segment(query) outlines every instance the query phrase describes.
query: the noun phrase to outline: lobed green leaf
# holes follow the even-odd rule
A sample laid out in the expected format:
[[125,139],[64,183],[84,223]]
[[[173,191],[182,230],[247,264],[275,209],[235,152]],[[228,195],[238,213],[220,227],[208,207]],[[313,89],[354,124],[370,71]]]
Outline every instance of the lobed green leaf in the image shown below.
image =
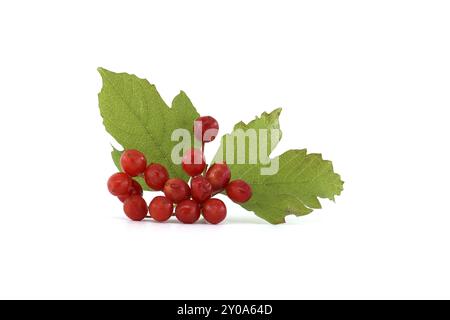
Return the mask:
[[[166,167],[171,177],[177,177],[188,181],[188,177],[179,165],[174,164],[171,158],[172,149],[179,142],[170,140],[173,131],[180,128],[188,130],[193,138],[193,122],[199,115],[195,108],[185,93],[181,91],[173,100],[171,108],[165,103],[154,86],[144,79],[125,73],[115,73],[102,68],[98,69],[103,81],[103,86],[99,96],[99,106],[105,128],[124,149],[136,149],[144,153],[149,163],[160,163]],[[114,149],[112,153],[113,160],[120,171],[120,166],[118,160],[122,152]],[[140,183],[145,187],[141,179]]]
[[[326,198],[334,201],[336,195],[340,195],[343,188],[343,182],[339,175],[335,173],[331,161],[323,160],[321,154],[308,154],[306,149],[298,150],[290,150],[273,159],[268,159],[258,154],[258,164],[248,163],[249,144],[245,145],[247,163],[228,163],[232,173],[232,179],[243,179],[252,186],[254,196],[246,203],[240,205],[248,210],[252,211],[258,216],[273,224],[285,223],[285,217],[292,214],[298,216],[309,214],[315,209],[320,209],[321,205],[318,198]],[[221,146],[215,157],[214,163],[226,159],[227,152],[226,139],[232,137],[236,130],[243,130],[254,129],[258,131],[262,129],[268,130],[268,136],[272,130],[279,130],[279,116],[282,109],[277,109],[270,113],[264,113],[259,117],[247,124],[240,122],[234,128],[233,132],[222,137]],[[273,175],[261,175],[261,169],[275,164],[278,160],[278,172]],[[268,146],[267,158],[278,143]]]

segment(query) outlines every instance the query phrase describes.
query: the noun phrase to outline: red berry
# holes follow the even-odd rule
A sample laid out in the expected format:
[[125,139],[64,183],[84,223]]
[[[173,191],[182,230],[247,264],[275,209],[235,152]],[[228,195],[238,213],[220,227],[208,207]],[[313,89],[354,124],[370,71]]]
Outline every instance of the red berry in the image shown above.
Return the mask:
[[124,172],[131,176],[131,177],[135,177],[143,173],[147,165],[147,162],[144,154],[139,151],[135,150],[125,150],[121,156],[120,161],[121,166]]
[[118,196],[119,200],[123,202],[129,197],[133,195],[137,195],[142,196],[143,194],[143,190],[140,184],[134,180],[132,180],[132,184],[128,194],[124,195],[120,195]]
[[228,166],[224,163],[216,163],[207,170],[206,176],[207,180],[211,183],[214,192],[220,191],[224,189],[227,185],[229,182],[231,178],[231,172]]
[[218,133],[219,129],[219,126],[217,120],[210,116],[204,116],[196,119],[194,123],[194,133],[196,138],[200,141],[205,142],[209,142],[213,141],[216,137]]
[[141,196],[137,195],[134,195],[130,197],[124,202],[124,211],[125,213],[128,217],[129,218],[134,221],[139,221],[143,220],[146,216],[148,211],[148,209],[147,205],[145,201]]
[[207,200],[212,196],[212,187],[211,185],[205,177],[201,176],[197,176],[192,178],[191,183],[191,193],[192,197],[196,202],[201,203],[202,203]]
[[110,193],[116,196],[129,194],[128,193],[132,184],[132,180],[127,174],[123,173],[117,173],[113,175],[112,175],[108,180],[107,186]]
[[210,199],[205,202],[204,203],[202,207],[202,213],[205,220],[212,224],[217,224],[221,222],[225,219],[227,212],[226,206],[225,206],[224,202],[219,199]]
[[204,170],[206,166],[204,155],[202,151],[198,149],[191,149],[186,152],[182,159],[182,166],[184,171],[190,176],[196,176],[201,174]]
[[161,222],[168,220],[172,215],[173,213],[173,204],[166,197],[162,196],[156,196],[151,202],[149,206],[149,208],[150,216],[155,220]]
[[229,198],[235,202],[239,203],[243,203],[247,201],[251,198],[252,194],[252,190],[250,186],[245,181],[241,180],[235,180],[231,182],[230,182],[226,188],[226,191]]
[[145,169],[144,176],[146,184],[152,189],[156,191],[160,191],[163,190],[165,184],[169,178],[169,176],[168,172],[165,167],[159,164],[154,163],[152,164],[151,164]]
[[192,200],[184,200],[178,204],[175,211],[177,219],[181,222],[187,224],[191,224],[197,221],[200,217],[200,208],[198,204],[194,201]]
[[184,200],[188,199],[190,196],[190,189],[188,184],[183,180],[176,178],[172,179],[170,179],[165,183],[163,191],[165,195],[168,199],[174,203],[179,203]]

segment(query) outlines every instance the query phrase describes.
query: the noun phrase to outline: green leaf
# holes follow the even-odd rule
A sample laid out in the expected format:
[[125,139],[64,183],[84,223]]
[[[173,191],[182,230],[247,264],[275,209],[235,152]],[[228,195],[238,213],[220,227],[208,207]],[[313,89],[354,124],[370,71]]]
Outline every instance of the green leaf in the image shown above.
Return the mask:
[[[309,214],[315,209],[322,208],[318,198],[326,198],[334,201],[336,195],[340,195],[343,188],[343,182],[339,175],[335,173],[331,161],[323,160],[321,154],[308,154],[306,150],[290,150],[275,158],[269,158],[270,154],[276,146],[278,141],[270,142],[266,156],[262,155],[257,156],[258,164],[250,164],[249,155],[253,153],[250,149],[249,139],[246,140],[245,148],[245,163],[236,164],[237,155],[230,157],[230,151],[238,152],[235,144],[234,150],[227,149],[227,143],[240,129],[247,133],[250,129],[254,129],[258,132],[263,133],[261,137],[269,136],[279,130],[279,116],[282,109],[277,109],[270,113],[264,113],[259,117],[247,124],[240,122],[234,128],[233,132],[222,137],[221,146],[213,162],[227,161],[232,173],[232,179],[243,179],[253,188],[253,197],[246,203],[240,205],[248,210],[252,211],[258,216],[273,224],[285,223],[285,216],[292,214],[298,216]],[[261,175],[261,169],[272,166],[276,168],[278,163],[278,173],[271,175]],[[235,159],[232,164],[227,157]],[[259,134],[257,140],[259,145],[261,141]],[[260,129],[268,129],[266,133]]]
[[[174,130],[182,128],[188,130],[193,138],[193,122],[199,115],[195,108],[185,93],[181,92],[174,98],[171,108],[164,102],[154,86],[144,79],[125,73],[115,73],[102,68],[98,69],[103,81],[103,86],[99,96],[99,106],[104,125],[106,129],[124,149],[136,149],[144,153],[149,163],[160,163],[166,167],[171,177],[177,177],[188,181],[188,177],[179,165],[175,164],[170,157],[174,146],[180,142],[170,140]],[[120,166],[118,162],[121,152],[113,149],[112,155],[119,170]],[[144,188],[145,185],[140,181]]]

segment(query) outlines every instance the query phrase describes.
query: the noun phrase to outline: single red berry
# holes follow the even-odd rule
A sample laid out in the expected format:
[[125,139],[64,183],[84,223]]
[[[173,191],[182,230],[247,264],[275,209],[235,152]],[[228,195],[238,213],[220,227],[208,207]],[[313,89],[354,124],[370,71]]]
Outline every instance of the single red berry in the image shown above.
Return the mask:
[[123,202],[129,197],[133,195],[137,195],[142,196],[143,194],[143,190],[141,186],[137,181],[133,180],[132,179],[132,184],[128,194],[124,195],[120,195],[118,196],[119,200]]
[[183,180],[182,179],[174,178],[175,179],[170,179],[165,183],[163,191],[165,195],[168,199],[174,203],[180,203],[180,202],[189,198],[191,193],[189,185]]
[[144,154],[139,151],[135,150],[127,150],[122,153],[120,160],[120,163],[123,171],[132,177],[135,177],[143,173],[147,165],[147,162]]
[[226,191],[229,198],[235,202],[239,203],[243,203],[247,201],[251,198],[252,194],[252,190],[250,186],[245,181],[241,180],[235,180],[231,182],[230,182],[226,188]]
[[132,180],[127,174],[123,173],[116,173],[111,176],[108,180],[107,184],[109,192],[115,196],[124,195],[128,194],[132,184]]
[[210,167],[207,172],[206,175],[207,180],[211,183],[214,192],[220,191],[224,189],[227,185],[229,182],[231,178],[231,172],[227,164],[223,163],[216,163]]
[[206,166],[204,155],[202,151],[198,149],[189,149],[185,154],[182,159],[182,166],[184,171],[190,176],[196,176],[201,174],[204,170]]
[[225,219],[227,212],[226,206],[225,206],[224,202],[219,199],[212,198],[214,199],[210,199],[203,203],[202,210],[203,217],[204,217],[206,221],[212,224],[217,224],[221,222]]
[[148,186],[152,189],[156,191],[160,191],[163,190],[165,184],[169,178],[169,174],[165,167],[159,164],[154,163],[152,164],[151,164],[145,169],[144,174],[145,181]]
[[197,140],[204,142],[210,142],[214,140],[218,134],[219,128],[219,126],[217,120],[210,116],[204,116],[196,119],[194,123],[194,133]]
[[184,200],[177,205],[175,211],[177,219],[181,222],[187,224],[191,224],[197,221],[200,217],[200,208],[198,204],[194,201],[192,200]]
[[139,221],[143,220],[146,216],[148,212],[148,208],[146,203],[145,201],[141,196],[137,195],[134,195],[125,200],[124,205],[124,211],[128,218],[129,218],[134,221]]
[[167,220],[172,216],[173,212],[173,203],[163,196],[156,196],[151,202],[149,206],[149,208],[150,216],[155,220],[161,222],[163,222]]
[[197,176],[192,178],[191,183],[191,193],[193,200],[194,200],[199,203],[202,203],[212,197],[212,187],[211,185],[205,177],[201,176]]

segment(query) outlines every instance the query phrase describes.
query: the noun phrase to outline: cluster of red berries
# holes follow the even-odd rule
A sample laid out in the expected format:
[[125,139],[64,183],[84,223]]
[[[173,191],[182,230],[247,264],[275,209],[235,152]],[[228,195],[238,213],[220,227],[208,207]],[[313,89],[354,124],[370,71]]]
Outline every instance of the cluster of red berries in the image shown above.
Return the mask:
[[[131,220],[140,221],[147,217],[148,213],[156,221],[162,222],[167,220],[174,214],[180,222],[190,224],[196,222],[202,214],[206,221],[212,224],[218,224],[225,219],[227,212],[226,205],[219,199],[211,198],[224,190],[230,199],[238,203],[244,203],[252,197],[252,188],[244,180],[235,180],[230,182],[231,174],[229,167],[224,163],[217,163],[211,166],[204,175],[206,164],[203,151],[198,149],[191,149],[182,157],[182,168],[191,177],[190,186],[183,180],[178,178],[170,178],[167,170],[163,165],[154,163],[147,166],[147,161],[143,153],[136,150],[125,150],[119,160],[124,173],[116,173],[108,179],[108,188],[111,194],[118,197],[124,204],[124,212]],[[217,122],[212,116],[200,117],[195,121],[194,130],[196,138],[204,143],[213,141],[217,135],[219,127]],[[155,196],[148,206],[143,197],[143,190],[140,184],[132,178],[141,176],[152,190],[164,192],[164,196]]]

